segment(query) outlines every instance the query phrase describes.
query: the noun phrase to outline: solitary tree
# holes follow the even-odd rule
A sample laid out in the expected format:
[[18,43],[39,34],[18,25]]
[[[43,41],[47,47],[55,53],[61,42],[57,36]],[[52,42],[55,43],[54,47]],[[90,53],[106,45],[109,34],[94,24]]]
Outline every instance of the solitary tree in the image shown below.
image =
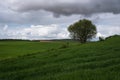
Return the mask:
[[78,40],[82,43],[88,42],[86,41],[89,40],[93,38],[93,36],[94,38],[97,32],[96,27],[93,23],[92,25],[92,22],[90,20],[84,19],[83,20],[79,20],[79,21],[73,24],[68,27],[68,31],[70,32],[71,39],[72,38],[76,40]]

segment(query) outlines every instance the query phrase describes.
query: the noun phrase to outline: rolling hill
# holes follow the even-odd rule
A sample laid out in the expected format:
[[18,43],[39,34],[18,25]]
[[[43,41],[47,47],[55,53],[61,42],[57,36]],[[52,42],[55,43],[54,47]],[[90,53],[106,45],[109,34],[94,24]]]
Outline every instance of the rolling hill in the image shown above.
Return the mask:
[[0,42],[0,80],[120,80],[120,36],[116,36],[108,38],[104,41],[96,42],[90,42],[85,44],[81,44],[76,42],[69,42],[69,44],[65,42],[46,42],[48,43],[40,42],[29,42],[23,41],[25,42],[19,41],[15,42],[7,41]]

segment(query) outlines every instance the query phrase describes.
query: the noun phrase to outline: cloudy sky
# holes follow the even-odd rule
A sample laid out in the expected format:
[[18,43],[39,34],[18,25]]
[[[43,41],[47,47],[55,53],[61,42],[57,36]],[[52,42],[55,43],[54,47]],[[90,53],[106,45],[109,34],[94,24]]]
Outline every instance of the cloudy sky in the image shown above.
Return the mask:
[[97,37],[99,36],[103,36],[105,37],[116,34],[120,34],[120,0],[0,0],[0,39],[44,39],[61,39],[69,38],[69,34],[67,30],[67,27],[71,24],[81,19],[85,19],[84,18],[91,20],[97,26],[97,30],[98,32]]

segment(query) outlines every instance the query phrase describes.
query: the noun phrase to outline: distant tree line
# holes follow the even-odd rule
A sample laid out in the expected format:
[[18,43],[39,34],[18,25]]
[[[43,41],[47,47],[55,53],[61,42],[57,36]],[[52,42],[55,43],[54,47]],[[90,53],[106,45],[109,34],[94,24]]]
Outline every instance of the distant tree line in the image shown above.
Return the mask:
[[113,37],[120,37],[120,35],[115,34],[115,35],[110,36],[106,37],[106,38],[101,36],[100,38],[99,36],[99,41],[103,41],[109,39]]
[[0,41],[30,41],[30,40],[18,39],[0,39]]

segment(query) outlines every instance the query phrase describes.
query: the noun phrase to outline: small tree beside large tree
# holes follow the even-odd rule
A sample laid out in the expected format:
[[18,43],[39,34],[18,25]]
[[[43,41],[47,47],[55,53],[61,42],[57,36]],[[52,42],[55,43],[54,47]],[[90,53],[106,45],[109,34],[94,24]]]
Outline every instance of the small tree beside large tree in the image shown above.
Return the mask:
[[96,27],[90,20],[84,19],[83,20],[79,20],[79,21],[73,24],[68,27],[68,31],[70,32],[70,35],[72,39],[78,40],[82,43],[86,43],[88,39],[89,40],[93,38],[94,37],[95,37],[97,32]]

